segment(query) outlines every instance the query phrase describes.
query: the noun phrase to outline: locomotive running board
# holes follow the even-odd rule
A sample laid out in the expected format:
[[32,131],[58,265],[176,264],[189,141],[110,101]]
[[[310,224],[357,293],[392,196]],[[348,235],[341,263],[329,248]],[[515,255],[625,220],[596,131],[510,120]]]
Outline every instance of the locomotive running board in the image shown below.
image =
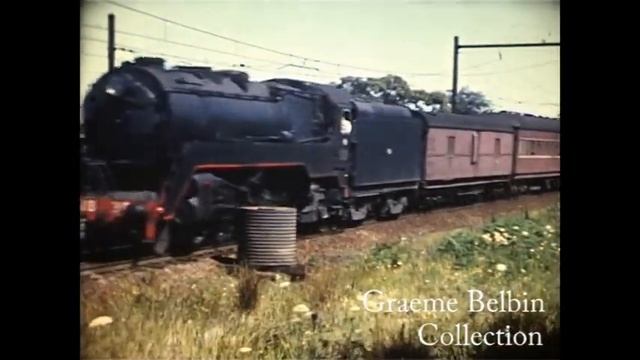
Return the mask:
[[539,174],[519,175],[517,175],[516,174],[515,179],[526,179],[535,178],[554,177],[559,177],[560,175],[560,173],[541,173]]
[[353,190],[352,196],[357,197],[362,197],[373,196],[381,194],[394,192],[396,191],[411,190],[415,190],[419,187],[416,185],[405,186],[387,187],[375,189],[365,190]]

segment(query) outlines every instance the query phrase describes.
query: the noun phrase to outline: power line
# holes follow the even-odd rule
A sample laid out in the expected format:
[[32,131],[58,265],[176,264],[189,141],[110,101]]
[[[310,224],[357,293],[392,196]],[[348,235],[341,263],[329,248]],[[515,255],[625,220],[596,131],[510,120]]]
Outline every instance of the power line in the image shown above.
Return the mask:
[[[116,47],[116,50],[133,54],[148,55],[155,55],[177,60],[186,61],[188,65],[195,63],[209,65],[213,67],[217,67],[221,65],[234,68],[244,68],[267,73],[272,74],[276,74],[277,70],[262,68],[247,64],[233,64],[221,62],[213,62],[207,58],[201,59],[186,57],[168,53],[160,52],[140,47],[123,44],[120,46]],[[312,77],[317,78],[326,78],[317,74],[301,73],[292,73],[295,75]],[[107,41],[105,40],[88,37],[81,37],[81,40],[107,43]],[[90,56],[103,57],[98,55],[93,54]]]
[[136,54],[141,54],[154,55],[186,61],[196,63],[204,64],[213,66],[217,66],[221,65],[226,66],[233,66],[233,64],[225,63],[221,62],[217,62],[217,64],[212,63],[209,59],[205,58],[201,59],[176,55],[168,53],[160,52],[148,49],[135,46],[129,46],[123,44],[123,47],[118,47],[115,49]]
[[[560,46],[560,42],[550,43],[543,42],[541,43],[521,43],[499,44],[483,44],[461,45],[458,36],[454,36],[454,45],[453,68],[453,79],[451,101],[452,112],[456,111],[458,80],[458,58],[460,49],[467,48],[508,48],[541,47],[553,47]],[[504,71],[502,73],[520,70],[537,66],[546,65],[545,64],[532,65],[521,68],[517,68]],[[470,76],[495,74],[499,72],[493,72],[495,73],[478,74],[474,74]]]
[[106,40],[100,39],[89,37],[84,36],[80,38],[82,39],[80,40],[91,41],[105,43],[109,43]]
[[409,73],[408,76],[419,77],[438,77],[445,76],[445,74],[441,73]]
[[[361,70],[366,71],[393,74],[398,72],[382,69],[370,68],[346,64],[337,63],[303,56],[274,49],[236,39],[198,28],[188,25],[166,18],[141,10],[109,0],[105,1],[105,2],[124,9],[140,14],[168,23],[187,29],[205,34],[228,41],[280,55],[291,57],[307,61],[334,66]],[[426,76],[426,74],[418,74],[414,73],[408,75],[422,76]]]
[[101,58],[106,60],[105,56],[104,55],[100,55],[92,53],[84,52],[85,51],[81,52],[81,55],[92,57]]
[[[280,62],[268,59],[253,57],[206,47],[199,46],[187,43],[169,40],[162,38],[120,30],[116,30],[116,32],[125,35],[137,37],[202,50],[260,61],[283,66],[279,69],[287,67],[294,67],[310,69],[322,73],[342,77],[345,75],[340,72],[333,72],[322,70],[318,68]],[[425,76],[446,76],[442,73],[400,73],[393,71],[368,68],[324,61],[281,52],[283,54],[301,59],[306,62],[309,61],[327,64],[339,67],[346,67],[371,71],[375,71],[389,73],[396,73],[409,77],[414,76],[418,77]],[[120,7],[169,23],[177,25],[192,30],[202,32],[214,36],[219,35],[212,33],[186,25],[152,14],[111,1],[105,1]],[[107,27],[91,24],[82,24],[82,26],[99,30],[108,31]],[[305,73],[300,75],[318,77],[323,77]],[[252,45],[238,40],[237,43]],[[235,41],[235,39],[224,37],[227,40]]]
[[[281,55],[295,57],[299,57],[296,55],[280,51],[249,43],[218,34],[174,21],[170,19],[166,18],[141,10],[125,5],[119,3],[114,1],[107,0],[105,2],[124,9],[134,12],[168,23],[181,27],[194,31],[202,33],[239,44],[267,51]],[[308,59],[304,57],[300,58]]]
[[[142,38],[166,43],[181,46],[207,51],[215,53],[233,56],[241,58],[264,62],[281,66],[281,68],[288,67],[294,67],[311,69],[323,73],[331,75],[343,76],[343,74],[331,72],[315,68],[288,63],[285,63],[263,58],[259,58],[225,51],[182,42],[174,41],[161,38],[127,31],[117,30],[116,32],[124,35]],[[107,28],[101,26],[90,24],[82,24],[82,26],[101,30],[107,30]]]
[[[107,3],[147,16],[154,18],[167,23],[243,45],[285,56],[301,59],[306,65],[306,61],[335,66],[369,71],[389,73],[398,73],[392,71],[362,67],[319,60],[276,50],[242,41],[190,26],[112,1],[107,0]],[[303,66],[266,59],[253,57],[192,44],[169,40],[157,37],[119,30],[117,32],[125,35],[143,38],[156,41],[227,55],[245,58],[277,65],[283,65],[279,70],[286,67],[295,67],[314,70],[318,72],[342,76],[342,73],[329,73],[315,67]],[[127,49],[122,47],[117,50],[135,53],[146,52],[177,59],[209,64],[209,60],[204,61],[192,58],[158,52],[136,47],[130,47],[138,50]],[[480,76],[507,73],[546,65],[554,61],[529,65],[496,72],[462,74],[466,76]],[[538,44],[466,45],[455,45],[459,48],[492,47],[519,47],[542,46],[556,46],[560,44],[550,43],[542,45]],[[443,76],[443,73],[408,73],[409,76]],[[260,71],[277,73],[277,71],[258,68],[242,64],[239,66]],[[498,61],[495,60],[474,65],[466,69],[477,68]],[[104,27],[88,24],[82,24],[86,27],[102,30],[108,30]],[[317,74],[302,73],[297,75],[323,78]],[[93,38],[83,38],[89,41],[97,41],[107,43],[106,41]],[[237,67],[237,64],[230,66]]]
[[494,63],[502,61],[501,59],[499,60],[494,60],[496,59],[489,61],[477,64],[463,68],[466,70],[473,69],[481,67]]
[[480,76],[507,73],[524,70],[531,68],[534,68],[543,66],[559,61],[557,60],[550,60],[552,61],[547,61],[545,62],[527,65],[513,68],[502,71],[491,72],[479,73],[467,73],[461,75],[468,76]]
[[[274,61],[268,59],[258,58],[254,58],[249,56],[215,49],[207,47],[200,46],[187,43],[174,41],[152,36],[142,34],[119,30],[115,32],[125,35],[163,42],[176,45],[183,46],[206,51],[227,55],[246,58],[249,59],[266,62],[278,65],[285,65],[285,63]],[[107,28],[101,26],[89,24],[84,24],[81,26],[103,30],[107,30]]]
[[[171,54],[159,52],[135,46],[131,46],[124,44],[121,46],[116,47],[116,50],[135,54],[139,54],[143,53],[152,54],[178,59],[196,62],[197,63],[204,63],[212,65],[207,58],[205,60],[187,57]],[[88,37],[81,37],[81,40],[99,42],[104,43],[108,42],[105,40]],[[97,56],[96,54],[92,56]]]
[[538,103],[534,102],[528,102],[515,99],[500,97],[494,97],[497,99],[503,100],[514,103],[521,104],[537,105],[550,106],[555,106],[559,107],[561,105],[557,103],[547,102]]

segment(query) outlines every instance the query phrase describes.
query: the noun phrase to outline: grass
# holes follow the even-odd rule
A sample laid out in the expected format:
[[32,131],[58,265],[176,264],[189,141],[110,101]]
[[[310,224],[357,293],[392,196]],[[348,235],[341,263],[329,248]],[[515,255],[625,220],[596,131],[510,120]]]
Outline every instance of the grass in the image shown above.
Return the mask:
[[[314,269],[304,282],[290,282],[285,277],[274,281],[260,280],[249,269],[233,276],[212,264],[200,263],[94,281],[83,284],[81,296],[81,350],[83,358],[111,358],[161,359],[192,358],[222,359],[251,358],[278,359],[336,358],[349,359],[400,358],[514,358],[554,356],[558,341],[559,319],[559,223],[558,207],[530,213],[527,220],[522,216],[499,218],[480,229],[456,231],[442,235],[420,236],[390,245],[379,245],[355,259],[342,263],[329,263]],[[461,300],[461,309],[465,308],[466,291],[471,288],[480,289],[490,295],[506,288],[519,296],[544,299],[546,313],[513,313],[498,315],[483,312],[471,316],[466,310],[450,313],[373,313],[363,310],[359,296],[371,289],[380,289],[389,298],[455,297]],[[450,328],[457,323],[469,322],[474,330],[504,328],[505,324],[524,330],[537,329],[545,336],[545,348],[511,348],[484,348],[445,346],[427,347],[419,343],[416,329],[426,321],[437,323],[443,328]],[[113,317],[113,324],[97,327],[88,327],[90,320],[103,315]]]

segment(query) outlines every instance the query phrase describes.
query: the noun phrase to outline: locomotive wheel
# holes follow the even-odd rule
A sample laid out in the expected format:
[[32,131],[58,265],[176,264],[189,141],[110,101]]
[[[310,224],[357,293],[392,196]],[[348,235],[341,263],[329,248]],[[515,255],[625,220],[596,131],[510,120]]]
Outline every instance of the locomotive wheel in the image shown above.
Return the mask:
[[321,221],[316,221],[316,222],[300,224],[299,229],[301,234],[315,234],[320,232],[321,230]]
[[155,254],[164,255],[181,256],[189,254],[195,249],[194,237],[194,231],[187,226],[176,221],[172,221],[164,226],[154,247]]
[[144,236],[141,230],[143,229],[145,220],[144,209],[138,206],[128,206],[125,211],[126,226],[129,230],[127,234],[128,238],[128,242],[132,247],[132,258],[135,264],[143,255],[144,250],[142,241]]
[[169,234],[170,236],[168,250],[169,254],[173,256],[182,256],[187,255],[193,252],[195,248],[195,233],[191,227],[185,224],[179,223],[174,221],[169,224]]

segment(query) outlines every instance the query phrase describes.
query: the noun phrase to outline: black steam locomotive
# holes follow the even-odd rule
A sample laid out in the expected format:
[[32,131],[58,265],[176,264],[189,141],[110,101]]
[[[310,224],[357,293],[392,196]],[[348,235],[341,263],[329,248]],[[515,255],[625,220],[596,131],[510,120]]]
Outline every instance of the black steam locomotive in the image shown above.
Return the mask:
[[[234,227],[238,207],[252,205],[286,206],[298,208],[299,224],[359,222],[368,217],[394,217],[406,210],[442,195],[442,191],[427,191],[426,156],[429,116],[401,106],[355,101],[346,90],[331,86],[286,79],[252,82],[244,72],[214,70],[204,67],[176,67],[167,69],[162,58],[139,58],[106,74],[95,83],[84,102],[85,150],[82,161],[81,212],[88,244],[116,239],[153,242],[158,253],[189,250],[197,241],[217,241]],[[508,115],[482,120],[513,134],[519,120]],[[468,120],[456,121],[451,123],[473,123]],[[513,177],[502,179],[511,185]]]

